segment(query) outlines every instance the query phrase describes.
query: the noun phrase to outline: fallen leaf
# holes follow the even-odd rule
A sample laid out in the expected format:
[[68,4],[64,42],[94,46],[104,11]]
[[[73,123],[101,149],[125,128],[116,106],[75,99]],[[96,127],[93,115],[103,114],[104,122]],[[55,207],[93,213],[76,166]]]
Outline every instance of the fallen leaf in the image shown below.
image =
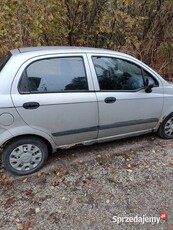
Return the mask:
[[39,213],[40,212],[40,208],[38,207],[36,208],[35,209],[35,213]]
[[167,156],[167,158],[170,158],[168,159],[173,160],[173,156]]
[[109,204],[110,202],[110,200],[108,198],[106,201],[106,204]]
[[92,180],[83,180],[83,183],[87,185],[91,185],[92,184]]
[[45,172],[41,172],[41,171],[37,173],[37,177],[38,175],[39,177],[43,175],[44,173]]
[[6,184],[10,182],[10,181],[2,176],[1,178],[0,176],[0,183]]
[[7,200],[4,206],[6,207],[4,208],[9,208],[12,204],[13,203],[15,202],[16,197],[14,196],[10,196]]
[[33,191],[34,190],[29,189],[31,190],[28,190],[24,193],[28,196],[29,194],[30,196],[34,196],[35,195]]
[[59,213],[63,212],[59,209],[56,209],[57,214],[58,213]]
[[24,227],[22,223],[18,223],[16,224],[17,228],[17,229],[22,230],[24,230]]
[[16,216],[20,213],[16,210],[14,210],[13,212],[12,210],[12,215],[15,216]]
[[51,184],[51,186],[55,187],[59,185],[59,182],[57,181],[53,181]]
[[26,178],[21,182],[26,183],[28,179]]
[[56,176],[59,177],[60,177],[60,172],[56,172]]
[[131,168],[139,168],[139,165],[135,164],[133,164],[132,163]]

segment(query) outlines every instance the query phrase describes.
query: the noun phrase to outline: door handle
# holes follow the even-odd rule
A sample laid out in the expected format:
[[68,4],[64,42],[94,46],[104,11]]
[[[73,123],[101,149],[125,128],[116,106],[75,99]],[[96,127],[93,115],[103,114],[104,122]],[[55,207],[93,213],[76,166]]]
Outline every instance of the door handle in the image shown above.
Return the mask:
[[104,102],[105,100],[105,103],[113,103],[117,100],[116,99],[115,97],[109,97],[105,98]]
[[36,109],[41,105],[37,102],[28,102],[23,104],[23,108],[28,109]]

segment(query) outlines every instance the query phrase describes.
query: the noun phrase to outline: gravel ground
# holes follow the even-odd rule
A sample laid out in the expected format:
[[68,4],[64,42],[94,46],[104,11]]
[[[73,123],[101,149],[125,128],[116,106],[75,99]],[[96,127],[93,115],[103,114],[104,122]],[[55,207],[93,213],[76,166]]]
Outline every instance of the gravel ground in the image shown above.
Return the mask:
[[[147,135],[145,136],[132,138],[101,144],[97,144],[90,146],[78,146],[68,149],[58,150],[59,154],[52,154],[44,168],[38,172],[29,176],[19,177],[12,176],[10,173],[4,171],[2,165],[0,165],[0,229],[3,230],[62,230],[111,230],[131,229],[158,230],[173,230],[173,142],[170,140],[163,140],[154,135]],[[150,217],[155,217],[159,218],[161,212],[163,218],[167,215],[165,220],[158,219],[159,223],[149,223]],[[142,220],[139,218],[145,218],[145,223],[136,222]],[[117,217],[123,222],[117,223]],[[123,218],[119,217],[131,217],[131,219]]]

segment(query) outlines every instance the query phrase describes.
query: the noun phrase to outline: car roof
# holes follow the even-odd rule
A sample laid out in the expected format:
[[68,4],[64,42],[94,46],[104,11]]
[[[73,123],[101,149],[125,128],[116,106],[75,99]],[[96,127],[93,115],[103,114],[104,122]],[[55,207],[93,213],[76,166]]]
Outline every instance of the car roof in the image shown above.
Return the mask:
[[32,52],[36,53],[37,52],[40,54],[45,54],[60,53],[64,52],[65,53],[71,52],[72,53],[84,52],[88,53],[107,54],[117,54],[130,57],[130,55],[127,55],[127,54],[115,51],[101,48],[84,47],[66,46],[40,46],[36,47],[27,47],[19,48],[11,50],[10,51],[13,55],[23,53],[28,53]]
[[19,48],[19,52],[23,53],[24,52],[39,51],[46,51],[50,50],[50,51],[52,50],[61,51],[65,50],[63,51],[78,51],[76,50],[85,51],[100,51],[98,50],[102,51],[106,49],[95,48],[87,47],[83,47],[67,46],[40,46],[38,47],[29,47]]

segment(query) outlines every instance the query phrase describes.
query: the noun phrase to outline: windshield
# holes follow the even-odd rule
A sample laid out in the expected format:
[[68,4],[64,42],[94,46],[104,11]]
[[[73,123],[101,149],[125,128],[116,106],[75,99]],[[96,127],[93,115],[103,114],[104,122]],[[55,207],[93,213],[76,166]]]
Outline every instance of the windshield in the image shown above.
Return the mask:
[[0,59],[0,73],[1,71],[10,58],[11,57],[11,53],[8,53],[6,56]]

